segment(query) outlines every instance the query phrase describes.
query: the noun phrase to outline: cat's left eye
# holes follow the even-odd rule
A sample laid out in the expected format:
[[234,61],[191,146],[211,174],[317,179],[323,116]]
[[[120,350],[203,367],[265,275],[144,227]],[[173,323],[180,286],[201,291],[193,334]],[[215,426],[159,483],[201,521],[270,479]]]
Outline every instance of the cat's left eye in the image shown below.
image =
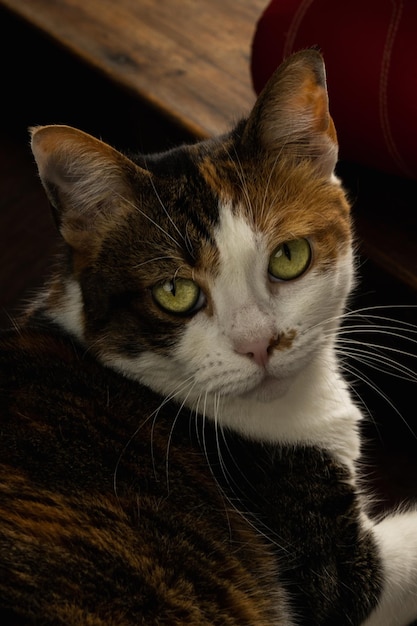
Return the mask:
[[311,262],[312,255],[310,243],[306,238],[299,238],[282,243],[278,246],[271,255],[269,261],[268,272],[272,279],[283,280],[283,281],[292,280],[303,274],[308,268]]
[[205,304],[205,298],[203,293],[198,285],[193,280],[189,279],[177,278],[178,279],[169,280],[156,284],[152,289],[153,298],[160,308],[170,313],[180,315],[184,315],[193,313],[200,309]]

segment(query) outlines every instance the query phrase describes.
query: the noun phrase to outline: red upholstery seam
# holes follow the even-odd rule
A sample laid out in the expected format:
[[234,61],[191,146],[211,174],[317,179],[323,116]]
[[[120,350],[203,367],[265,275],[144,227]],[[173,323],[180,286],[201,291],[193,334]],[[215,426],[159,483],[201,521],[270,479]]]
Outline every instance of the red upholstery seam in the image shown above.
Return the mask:
[[397,148],[391,129],[388,108],[388,86],[389,74],[394,43],[399,27],[403,11],[404,4],[402,0],[399,1],[393,0],[393,12],[389,26],[382,60],[380,80],[379,99],[379,106],[380,120],[385,142],[389,153],[399,168],[408,176],[412,175],[402,158],[400,153]]
[[303,0],[299,5],[295,13],[287,34],[285,43],[284,47],[284,51],[283,58],[287,58],[293,51],[295,40],[301,23],[308,9],[315,0]]

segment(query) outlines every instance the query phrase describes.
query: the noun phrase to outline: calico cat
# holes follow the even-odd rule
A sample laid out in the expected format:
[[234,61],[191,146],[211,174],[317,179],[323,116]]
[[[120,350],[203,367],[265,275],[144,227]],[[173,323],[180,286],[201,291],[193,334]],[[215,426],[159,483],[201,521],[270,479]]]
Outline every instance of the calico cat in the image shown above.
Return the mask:
[[369,517],[357,474],[360,410],[354,403],[342,375],[335,348],[340,321],[354,282],[354,249],[349,202],[334,171],[337,157],[336,131],[329,115],[323,59],[317,51],[306,50],[289,57],[273,76],[248,116],[227,135],[153,155],[127,155],[76,129],[62,125],[32,128],[32,150],[63,241],[63,251],[50,281],[13,330],[3,332],[0,341],[0,620],[2,625],[175,626],[405,625],[417,617],[417,511],[399,512],[376,523]]

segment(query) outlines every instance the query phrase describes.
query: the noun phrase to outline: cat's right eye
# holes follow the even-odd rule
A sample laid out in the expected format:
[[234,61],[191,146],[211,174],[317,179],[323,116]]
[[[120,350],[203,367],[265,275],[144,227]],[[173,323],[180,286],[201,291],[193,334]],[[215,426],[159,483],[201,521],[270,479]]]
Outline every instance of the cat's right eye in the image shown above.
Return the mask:
[[204,305],[205,301],[205,297],[199,286],[193,280],[189,279],[177,278],[178,279],[169,280],[156,284],[152,289],[152,294],[155,301],[160,308],[169,313],[179,315],[185,315],[194,313]]
[[293,280],[305,272],[311,263],[312,253],[310,244],[308,240],[304,238],[300,238],[287,241],[279,245],[274,251],[270,257],[268,271],[271,278],[277,280],[284,281]]

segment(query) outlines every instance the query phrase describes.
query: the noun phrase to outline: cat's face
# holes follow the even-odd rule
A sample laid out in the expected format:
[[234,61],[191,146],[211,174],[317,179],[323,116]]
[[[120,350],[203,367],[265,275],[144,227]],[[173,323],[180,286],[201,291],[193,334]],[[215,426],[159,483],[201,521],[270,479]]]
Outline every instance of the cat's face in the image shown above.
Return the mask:
[[267,402],[286,394],[300,374],[314,359],[325,358],[352,283],[352,258],[349,207],[333,172],[337,150],[334,128],[328,113],[322,61],[317,53],[305,52],[295,56],[281,68],[261,96],[250,117],[228,136],[152,157],[129,159],[102,143],[69,127],[45,127],[33,131],[33,148],[43,183],[55,209],[59,228],[70,250],[67,274],[54,280],[46,302],[51,316],[89,346],[101,360],[167,396],[173,396],[195,408],[220,396],[250,398]]

